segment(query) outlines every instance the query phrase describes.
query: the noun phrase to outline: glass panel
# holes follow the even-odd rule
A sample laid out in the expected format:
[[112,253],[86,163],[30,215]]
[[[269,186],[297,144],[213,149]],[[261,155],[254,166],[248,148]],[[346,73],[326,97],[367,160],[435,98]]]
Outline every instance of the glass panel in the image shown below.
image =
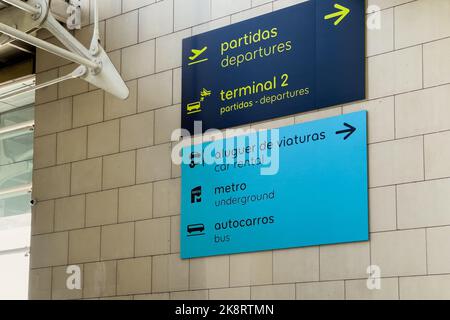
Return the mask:
[[[34,91],[24,95],[15,96],[0,102],[0,111],[11,110],[0,114],[0,129],[7,128],[13,126],[24,128],[17,130],[4,129],[0,137],[0,299],[26,299],[28,295],[29,259],[28,250],[30,242],[31,224],[31,194],[29,188],[32,182],[33,158],[33,132],[27,128],[34,119]],[[2,86],[0,90],[11,90],[18,86],[22,87],[28,85],[19,81],[12,86]]]
[[32,161],[25,161],[21,162],[8,165],[0,166],[0,191],[6,189],[23,186],[31,183],[32,179],[32,171],[33,165]]
[[[0,135],[0,166],[11,164],[28,160],[32,160],[33,156],[33,132],[31,131],[24,130],[16,132]],[[9,112],[4,114],[0,114],[0,128],[8,127],[14,125],[30,121],[34,119],[34,110],[33,106],[29,106]]]
[[28,106],[30,107],[26,107],[14,110],[0,115],[0,127],[5,127],[24,122],[29,121],[34,119],[34,110],[33,106]]
[[30,208],[31,194],[26,194],[0,200],[0,218],[4,217],[13,216],[30,213],[31,209]]
[[28,133],[6,139],[0,139],[0,166],[33,159],[33,135],[31,131]]

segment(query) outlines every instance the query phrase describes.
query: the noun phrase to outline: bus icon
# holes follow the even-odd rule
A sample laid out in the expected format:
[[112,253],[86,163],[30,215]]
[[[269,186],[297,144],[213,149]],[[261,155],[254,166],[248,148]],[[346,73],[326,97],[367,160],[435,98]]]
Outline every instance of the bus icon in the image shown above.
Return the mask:
[[205,235],[204,230],[205,232],[205,228],[204,224],[191,224],[193,225],[188,225],[187,228],[188,236],[198,236]]
[[186,110],[187,108],[187,114],[189,115],[201,112],[201,102],[199,101],[191,103],[188,104]]

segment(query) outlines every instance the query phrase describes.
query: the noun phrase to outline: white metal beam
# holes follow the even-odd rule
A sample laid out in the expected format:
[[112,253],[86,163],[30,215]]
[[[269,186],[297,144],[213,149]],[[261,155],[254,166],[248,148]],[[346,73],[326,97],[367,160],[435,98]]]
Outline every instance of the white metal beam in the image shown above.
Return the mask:
[[83,65],[91,69],[97,70],[100,65],[94,62],[89,59],[67,50],[59,47],[48,42],[8,26],[0,22],[0,32],[4,33],[11,37],[32,45],[61,57],[78,64]]
[[0,0],[2,2],[9,4],[26,12],[30,14],[39,14],[41,13],[41,9],[38,7],[30,5],[27,3],[20,0]]
[[4,140],[10,138],[19,136],[24,134],[28,134],[33,131],[34,131],[34,123],[35,125],[34,119],[30,121],[24,122],[1,128],[0,129],[0,140]]
[[32,184],[27,184],[29,185],[25,185],[11,188],[5,189],[0,190],[0,200],[1,200],[13,197],[27,194],[32,192]]
[[[68,50],[62,48],[17,29],[16,25],[8,25],[4,23],[0,23],[0,32],[9,36],[27,43],[76,63],[85,68],[77,68],[77,76],[94,85],[116,96],[121,99],[126,99],[129,94],[129,90],[105,51],[99,44],[98,37],[98,16],[96,0],[92,0],[91,5],[94,6],[95,17],[94,34],[91,43],[91,47],[88,49],[81,44],[78,40],[59,23],[51,13],[46,0],[29,0],[30,4],[17,0],[0,0],[0,1],[8,3],[22,10],[38,22],[38,26],[45,28],[53,34]],[[64,77],[54,80],[58,82],[66,80]]]
[[86,67],[80,66],[71,73],[67,75],[51,80],[47,82],[36,85],[30,86],[24,88],[22,87],[4,94],[0,94],[0,102],[6,100],[15,96],[42,89],[55,84],[65,81],[69,80],[83,77],[87,72]]

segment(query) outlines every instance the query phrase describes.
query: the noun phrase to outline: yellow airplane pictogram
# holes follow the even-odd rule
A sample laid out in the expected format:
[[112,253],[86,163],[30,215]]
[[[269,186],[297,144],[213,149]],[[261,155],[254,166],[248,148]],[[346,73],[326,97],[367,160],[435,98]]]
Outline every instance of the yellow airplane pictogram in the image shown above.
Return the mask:
[[200,49],[192,49],[191,51],[193,55],[189,57],[189,60],[193,61],[187,65],[191,65],[196,64],[207,61],[209,59],[207,58],[200,60],[195,60],[199,57],[209,48],[206,45],[204,48]]

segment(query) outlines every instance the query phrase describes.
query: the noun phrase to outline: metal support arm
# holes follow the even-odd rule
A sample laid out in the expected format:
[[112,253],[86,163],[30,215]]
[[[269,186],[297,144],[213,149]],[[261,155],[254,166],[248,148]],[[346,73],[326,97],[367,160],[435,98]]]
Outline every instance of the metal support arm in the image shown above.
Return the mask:
[[26,12],[30,14],[39,14],[42,12],[41,11],[38,7],[29,5],[28,3],[18,0],[0,0],[0,2],[3,2],[9,4]]
[[47,82],[32,86],[11,91],[4,94],[0,96],[0,102],[21,94],[42,89],[61,82],[73,79],[80,78],[84,77],[87,72],[87,68],[83,66],[80,66],[71,73],[61,77],[51,80]]
[[[129,90],[120,75],[104,50],[98,43],[98,16],[96,0],[91,0],[95,10],[95,16],[94,33],[90,50],[85,47],[55,19],[51,12],[46,0],[31,0],[27,3],[19,0],[0,0],[16,7],[32,15],[33,19],[40,21],[40,26],[51,32],[68,50],[59,47],[48,42],[30,35],[0,22],[0,32],[49,52],[85,67],[85,69],[77,69],[77,76],[86,81],[112,94],[121,99],[126,99],[129,94]],[[63,77],[55,80],[62,81]]]
[[46,41],[40,39],[18,30],[1,23],[0,24],[0,32],[4,33],[11,37],[32,45],[43,50],[51,52],[56,55],[66,59],[75,63],[83,65],[91,69],[98,69],[99,65],[89,59],[86,58],[65,49],[61,48]]

